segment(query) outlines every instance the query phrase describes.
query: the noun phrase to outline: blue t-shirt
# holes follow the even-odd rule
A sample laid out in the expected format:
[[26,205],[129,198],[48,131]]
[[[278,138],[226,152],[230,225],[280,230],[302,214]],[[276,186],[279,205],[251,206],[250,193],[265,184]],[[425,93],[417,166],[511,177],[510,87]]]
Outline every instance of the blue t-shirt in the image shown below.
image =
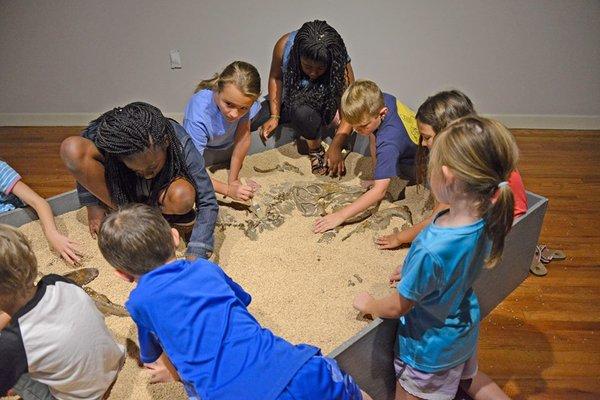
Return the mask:
[[214,92],[209,89],[204,89],[194,94],[186,105],[183,122],[183,126],[190,136],[199,152],[203,154],[205,148],[216,149],[223,149],[228,148],[233,144],[237,128],[241,122],[245,122],[254,117],[260,109],[260,103],[255,101],[248,112],[241,118],[230,123],[226,119],[220,111],[214,99]]
[[398,165],[414,165],[417,146],[411,139],[404,124],[399,115],[397,105],[397,101],[394,96],[384,93],[384,103],[388,110],[379,127],[374,133],[376,138],[376,164],[374,174],[374,179],[376,180],[392,178],[399,175]]
[[414,306],[407,314],[400,318],[398,333],[398,352],[399,358],[416,369],[427,372],[435,372],[449,369],[466,361],[475,353],[480,319],[480,308],[472,286],[484,264],[485,258],[489,252],[489,241],[484,238],[484,221],[481,219],[472,224],[459,227],[439,227],[435,222],[446,210],[440,213],[415,239],[405,260],[400,281],[397,288],[400,295],[414,302]]
[[[9,211],[15,209],[15,200],[19,201],[11,193],[13,188],[18,181],[21,180],[21,176],[12,168],[4,161],[0,160],[0,213]],[[20,202],[16,203],[19,204]]]
[[303,344],[295,346],[262,327],[246,309],[252,297],[225,274],[220,267],[206,260],[191,262],[184,260],[176,260],[141,276],[136,287],[131,293],[126,306],[138,328],[141,356],[142,362],[154,362],[164,350],[176,368],[182,380],[192,385],[203,400],[220,399],[259,399],[263,400],[274,399],[280,394],[298,370],[313,356],[319,352],[318,348]]

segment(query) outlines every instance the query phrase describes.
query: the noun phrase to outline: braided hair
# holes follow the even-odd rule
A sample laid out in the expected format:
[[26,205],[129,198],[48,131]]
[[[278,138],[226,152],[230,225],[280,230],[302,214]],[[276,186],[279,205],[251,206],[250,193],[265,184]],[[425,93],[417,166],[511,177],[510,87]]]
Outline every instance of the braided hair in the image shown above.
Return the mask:
[[[307,105],[320,113],[323,123],[330,124],[339,107],[341,97],[346,87],[347,77],[346,65],[348,61],[348,54],[343,40],[337,31],[324,21],[317,20],[304,23],[297,33],[291,50],[288,64],[284,76],[285,106],[290,107],[301,105]],[[324,64],[328,68],[323,76],[303,87],[302,81],[307,78],[301,67],[301,57]]]
[[149,192],[149,200],[152,205],[158,205],[159,192],[175,178],[182,177],[186,179],[195,186],[184,162],[182,146],[171,123],[161,112],[158,108],[143,102],[135,102],[122,107],[118,107],[105,113],[90,123],[90,127],[95,127],[95,136],[94,143],[103,154],[105,161],[105,177],[111,198],[118,205],[140,201],[136,189],[140,178],[122,162],[122,158],[133,154],[140,153],[154,146],[159,146],[166,149],[166,158],[165,165],[158,174],[151,180]]

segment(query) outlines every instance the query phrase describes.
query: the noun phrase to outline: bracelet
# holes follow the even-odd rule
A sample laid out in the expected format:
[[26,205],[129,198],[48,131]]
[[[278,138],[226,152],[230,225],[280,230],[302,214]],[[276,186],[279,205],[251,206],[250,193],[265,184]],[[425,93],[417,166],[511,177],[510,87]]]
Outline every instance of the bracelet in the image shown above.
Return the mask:
[[280,119],[280,115],[277,115],[273,114],[269,116],[271,117],[269,118],[274,119]]

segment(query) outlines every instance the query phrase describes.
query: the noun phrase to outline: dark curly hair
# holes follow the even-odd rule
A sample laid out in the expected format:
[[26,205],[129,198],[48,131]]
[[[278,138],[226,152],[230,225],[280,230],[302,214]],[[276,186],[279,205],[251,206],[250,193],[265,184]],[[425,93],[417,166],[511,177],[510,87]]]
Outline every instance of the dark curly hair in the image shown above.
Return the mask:
[[117,205],[141,201],[136,191],[140,178],[122,162],[122,158],[136,153],[140,153],[154,146],[165,147],[167,155],[165,165],[158,174],[151,180],[149,192],[149,203],[157,206],[160,191],[176,178],[183,177],[195,186],[184,161],[182,146],[171,123],[161,112],[158,108],[143,102],[135,102],[122,107],[118,107],[103,114],[89,124],[88,129],[94,129],[96,134],[94,142],[105,158],[105,177],[111,198]]
[[[346,65],[348,61],[348,54],[343,40],[337,31],[324,21],[317,20],[304,23],[297,33],[291,50],[288,64],[284,76],[285,106],[293,108],[299,105],[307,105],[320,113],[323,123],[330,124],[339,107],[341,97],[347,85],[347,76]],[[301,57],[324,64],[327,68],[326,73],[314,82],[311,82],[304,88],[302,82],[306,77],[302,70],[300,61]]]

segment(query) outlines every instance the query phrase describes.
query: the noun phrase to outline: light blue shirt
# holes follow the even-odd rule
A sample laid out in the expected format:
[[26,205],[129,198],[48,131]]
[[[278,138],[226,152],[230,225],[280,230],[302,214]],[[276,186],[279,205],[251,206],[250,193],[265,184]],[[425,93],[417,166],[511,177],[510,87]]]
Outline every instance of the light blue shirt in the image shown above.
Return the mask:
[[405,260],[400,281],[397,288],[400,295],[414,302],[414,306],[409,313],[400,318],[398,332],[398,355],[400,359],[416,369],[426,372],[436,372],[449,369],[466,361],[473,355],[476,349],[480,318],[480,308],[472,286],[483,266],[486,257],[489,253],[489,241],[484,238],[484,221],[481,219],[472,224],[459,227],[441,227],[435,222],[444,211],[416,237]]
[[245,122],[254,117],[260,109],[260,104],[257,100],[253,103],[248,113],[241,118],[230,123],[226,119],[220,111],[214,99],[214,92],[209,89],[204,89],[194,94],[189,101],[185,109],[183,122],[183,126],[192,139],[193,143],[201,154],[204,154],[205,148],[214,149],[224,149],[228,148],[233,144],[237,128],[241,122]]
[[12,168],[5,162],[0,160],[0,213],[9,211],[15,209],[15,196],[11,194],[13,188],[18,181],[21,180],[21,176]]

